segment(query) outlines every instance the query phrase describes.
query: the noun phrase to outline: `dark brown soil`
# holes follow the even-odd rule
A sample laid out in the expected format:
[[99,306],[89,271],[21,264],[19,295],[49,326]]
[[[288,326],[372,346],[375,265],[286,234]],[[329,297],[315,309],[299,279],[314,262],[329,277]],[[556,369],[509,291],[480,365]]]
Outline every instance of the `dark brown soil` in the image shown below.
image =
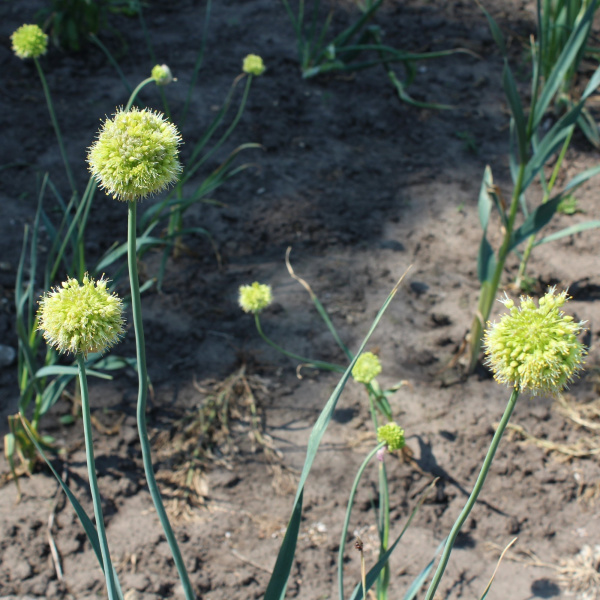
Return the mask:
[[[239,144],[256,141],[263,149],[247,151],[242,161],[255,163],[213,194],[220,205],[200,204],[186,212],[185,227],[204,227],[214,238],[221,264],[206,236],[186,236],[187,251],[168,263],[162,292],[152,288],[143,299],[149,370],[154,389],[149,415],[159,476],[197,595],[210,600],[261,598],[288,520],[310,429],[338,379],[329,373],[296,372],[296,364],[265,345],[237,304],[238,285],[257,280],[272,285],[275,302],[261,317],[266,334],[295,353],[342,364],[344,359],[301,286],[289,277],[284,260],[288,245],[295,271],[312,285],[348,346],[356,350],[387,294],[409,265],[413,265],[369,346],[382,357],[382,386],[408,381],[392,398],[392,407],[414,454],[412,462],[388,455],[393,534],[400,531],[418,497],[435,476],[439,481],[393,557],[390,597],[399,598],[433,555],[464,504],[510,393],[483,370],[466,380],[451,364],[469,327],[477,301],[476,259],[481,233],[476,208],[484,166],[491,165],[497,182],[509,195],[507,111],[501,85],[502,61],[476,3],[435,0],[389,1],[378,16],[387,44],[414,52],[462,47],[474,52],[422,63],[410,91],[416,99],[453,104],[454,111],[419,110],[400,102],[381,68],[303,81],[299,72],[291,26],[278,0],[225,0],[214,3],[205,59],[183,134],[183,162],[221,104],[247,53],[260,53],[268,70],[253,82],[247,108],[232,138],[202,173],[204,177]],[[598,589],[577,590],[587,573],[580,552],[598,551],[600,486],[598,420],[585,415],[598,406],[599,236],[593,230],[537,249],[530,264],[541,292],[548,283],[571,288],[573,314],[588,321],[591,345],[586,372],[564,397],[565,404],[597,428],[581,426],[552,398],[521,398],[512,422],[538,441],[513,430],[504,438],[479,501],[465,527],[440,589],[439,598],[480,598],[502,549],[517,536],[488,597],[498,599],[597,598]],[[136,377],[122,370],[111,382],[91,381],[98,469],[111,549],[128,599],[181,598],[176,573],[146,488],[135,429]],[[16,348],[13,296],[24,225],[32,223],[41,178],[46,171],[65,195],[68,188],[35,66],[12,55],[9,36],[20,24],[31,21],[42,1],[24,0],[0,6],[0,39],[2,142],[0,147],[2,226],[0,240],[1,343]],[[101,572],[71,506],[59,495],[54,478],[40,465],[31,477],[22,477],[23,499],[17,505],[12,482],[0,488],[0,596],[88,599],[104,596]],[[336,561],[345,506],[356,469],[374,442],[365,390],[351,381],[342,397],[306,487],[304,518],[287,598],[337,598]],[[111,64],[94,45],[75,55],[52,48],[42,60],[80,190],[87,180],[85,155],[102,119],[129,97]],[[145,14],[158,63],[167,63],[179,81],[164,90],[175,115],[182,109],[200,42],[205,2],[182,0],[171,4],[151,2]],[[73,409],[66,397],[41,424],[64,452],[55,462],[84,506],[91,510],[80,423],[63,427],[58,418]],[[230,436],[217,431],[212,452],[194,457],[200,441],[181,437],[208,393],[237,372]],[[101,34],[132,86],[148,76],[152,65],[138,20],[115,17],[111,22],[120,31]],[[492,0],[485,3],[507,34],[523,94],[527,93],[526,43],[534,28],[532,2]],[[126,239],[126,206],[98,193],[93,207],[86,247],[90,266],[115,242]],[[358,492],[351,527],[365,542],[368,565],[375,563],[377,544],[375,509],[377,474],[373,467]],[[18,395],[15,364],[1,369],[0,433],[7,433],[6,416],[16,411]],[[576,194],[582,213],[558,217],[551,229],[600,216],[593,181]],[[565,179],[598,162],[598,153],[578,134],[568,155]],[[253,436],[245,383],[253,390],[267,447]],[[357,17],[352,2],[335,3],[334,31]],[[359,579],[359,562],[349,539],[346,569],[348,592]],[[52,532],[65,576],[59,582],[48,544],[48,518],[54,513]],[[141,268],[147,278],[157,275],[159,251],[145,254]],[[191,497],[183,498],[178,477],[197,466]],[[155,86],[143,90],[141,102],[159,109],[163,106]],[[133,334],[129,331],[118,354],[134,356]],[[514,280],[516,260],[510,260],[504,284]],[[528,200],[540,201],[535,188]]]

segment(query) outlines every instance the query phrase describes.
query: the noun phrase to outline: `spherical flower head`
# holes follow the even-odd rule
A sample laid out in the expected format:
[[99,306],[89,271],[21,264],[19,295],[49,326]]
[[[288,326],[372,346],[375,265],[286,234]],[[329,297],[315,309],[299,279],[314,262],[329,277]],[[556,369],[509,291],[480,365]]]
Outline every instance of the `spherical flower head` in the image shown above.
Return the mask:
[[510,312],[501,317],[498,323],[490,323],[484,337],[487,359],[486,364],[490,366],[497,381],[512,386],[520,391],[529,390],[533,395],[544,394],[555,395],[562,391],[582,367],[582,360],[586,352],[584,345],[578,340],[578,336],[584,329],[584,322],[575,323],[572,317],[564,314],[560,308],[569,300],[566,291],[556,294],[555,288],[551,288],[540,300],[538,307],[529,296],[520,298],[520,306],[516,307],[513,301],[507,297],[501,300]]
[[239,304],[244,312],[256,314],[261,312],[262,310],[270,305],[272,301],[272,294],[271,287],[265,284],[261,284],[255,282],[250,285],[242,285],[239,289]]
[[181,137],[175,125],[165,119],[163,114],[146,109],[133,108],[128,111],[118,110],[113,118],[105,121],[96,141],[89,149],[87,158],[89,169],[99,184],[103,188],[116,199],[124,201],[140,200],[152,194],[160,192],[174,183],[178,178],[182,170],[178,157],[178,147],[181,142]]
[[360,383],[369,384],[375,377],[381,373],[382,368],[378,357],[374,354],[370,352],[361,354],[352,370],[352,375],[355,381]]
[[153,78],[157,85],[167,85],[174,81],[172,74],[169,68],[166,64],[160,65],[156,64],[153,68],[151,72],[151,77]]
[[404,430],[395,422],[391,422],[379,427],[377,431],[377,441],[380,443],[385,442],[389,451],[391,452],[403,448],[405,444]]
[[25,24],[18,28],[11,36],[12,48],[17,57],[22,59],[31,58],[37,58],[46,53],[47,49],[48,36],[44,33],[38,25],[32,24]]
[[123,332],[122,302],[118,297],[107,290],[107,280],[102,278],[95,281],[86,274],[81,285],[75,278],[69,278],[59,287],[55,288],[41,298],[38,313],[38,327],[49,345],[53,346],[61,353],[67,352],[86,355],[92,352],[102,352],[118,342]]
[[263,74],[265,70],[264,62],[260,56],[253,54],[248,54],[244,59],[242,68],[244,73],[250,74],[255,76],[259,76]]

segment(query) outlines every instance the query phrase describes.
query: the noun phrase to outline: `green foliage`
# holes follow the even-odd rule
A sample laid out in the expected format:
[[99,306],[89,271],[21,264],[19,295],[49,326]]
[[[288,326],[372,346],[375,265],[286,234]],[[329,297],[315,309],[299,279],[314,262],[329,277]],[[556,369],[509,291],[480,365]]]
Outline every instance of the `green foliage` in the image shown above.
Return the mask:
[[[541,1],[538,0],[538,41],[540,52],[533,51],[532,90],[529,110],[525,110],[506,56],[504,62],[502,82],[511,113],[510,136],[510,162],[513,185],[511,202],[507,205],[502,198],[500,190],[494,184],[490,167],[486,167],[479,197],[478,210],[483,233],[478,258],[478,273],[481,285],[478,309],[469,334],[470,346],[469,371],[475,369],[479,356],[483,327],[489,317],[497,292],[508,254],[527,240],[527,246],[522,258],[517,284],[524,280],[526,264],[532,249],[538,245],[600,225],[600,221],[592,221],[567,228],[537,241],[536,236],[553,218],[561,201],[575,189],[600,172],[600,166],[586,170],[569,182],[561,192],[554,194],[554,186],[573,134],[573,130],[583,113],[586,101],[600,85],[600,68],[593,74],[580,98],[546,132],[540,125],[557,93],[563,88],[566,76],[577,63],[585,46],[598,1],[591,0],[578,15],[573,27],[550,69],[542,61],[544,47],[547,42],[548,30]],[[489,219],[492,209],[497,211],[504,231],[501,246],[495,252],[487,238]],[[530,185],[538,177],[544,193],[541,202],[531,211],[524,197]],[[504,52],[505,46],[501,32],[492,17],[483,8],[495,40]],[[549,181],[543,169],[558,151],[558,156]],[[521,210],[524,222],[517,228],[515,219]]]
[[48,31],[54,44],[66,50],[73,51],[79,51],[87,42],[90,35],[94,35],[107,26],[109,14],[117,13],[129,16],[135,16],[139,10],[139,0],[49,0],[49,5],[39,11],[36,16],[39,23]]
[[[299,0],[296,13],[292,8],[289,0],[281,0],[292,24],[296,38],[298,58],[303,78],[307,79],[323,74],[338,71],[356,71],[380,65],[384,68],[401,101],[422,108],[447,109],[452,106],[417,101],[408,94],[407,87],[414,81],[417,71],[416,62],[446,56],[458,52],[468,52],[462,49],[423,53],[414,53],[398,50],[383,43],[381,28],[372,22],[384,0],[367,0],[363,3],[358,3],[360,14],[352,24],[333,38],[329,36],[333,15],[331,11],[323,22],[318,22],[321,9],[321,0],[313,0],[311,10],[311,18],[306,18],[306,0]],[[402,65],[404,72],[404,78],[399,78],[393,67],[397,63]]]

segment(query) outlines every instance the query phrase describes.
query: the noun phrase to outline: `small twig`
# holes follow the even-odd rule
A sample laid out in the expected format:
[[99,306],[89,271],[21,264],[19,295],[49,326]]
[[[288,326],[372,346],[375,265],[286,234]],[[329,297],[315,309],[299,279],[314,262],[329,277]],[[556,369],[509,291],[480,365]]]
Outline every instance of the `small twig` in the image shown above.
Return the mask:
[[235,549],[231,548],[230,550],[233,555],[240,560],[250,565],[271,575],[272,575],[272,570],[262,566],[247,558],[242,555]]
[[[60,557],[52,532],[54,525],[56,513],[60,499],[62,495],[62,489],[60,485],[57,485],[57,489],[53,505],[49,515],[47,529],[47,536],[52,558],[56,573],[57,579],[60,583],[64,581],[64,576],[61,564]],[[68,478],[68,471],[65,466],[62,477],[66,484]]]

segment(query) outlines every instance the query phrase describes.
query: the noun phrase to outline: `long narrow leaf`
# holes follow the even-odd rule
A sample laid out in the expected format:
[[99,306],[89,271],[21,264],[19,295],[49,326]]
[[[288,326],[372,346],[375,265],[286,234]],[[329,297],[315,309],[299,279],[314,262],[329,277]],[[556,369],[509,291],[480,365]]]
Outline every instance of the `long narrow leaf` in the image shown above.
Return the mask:
[[352,369],[397,291],[406,273],[400,279],[387,298],[376,317],[354,358],[341,378],[314,425],[309,437],[305,462],[300,478],[297,492],[292,511],[290,522],[295,528],[288,536],[287,532],[282,543],[274,569],[263,600],[283,600],[294,557],[302,506],[302,502],[304,487],[318,450],[320,443],[330,421],[340,396],[351,373]]
[[511,111],[515,125],[514,129],[518,140],[519,156],[521,162],[526,162],[528,149],[527,128],[522,104],[516,87],[516,83],[514,77],[506,59],[505,60],[502,78],[503,86]]
[[514,231],[510,243],[509,250],[513,249],[533,235],[537,234],[552,218],[561,200],[561,196],[558,196],[541,205],[532,212],[518,229]]
[[[74,509],[81,523],[90,542],[102,570],[104,570],[103,563],[97,531],[91,520],[77,499],[73,494],[62,478],[54,468],[52,464],[46,456],[35,435],[31,429],[31,425],[24,415],[19,414],[23,426],[30,439],[54,475]],[[119,599],[123,600],[123,596],[117,576],[115,571],[115,581],[117,588]]]
[[589,221],[568,227],[559,231],[544,237],[537,241],[533,246],[538,246],[550,242],[591,229],[600,228],[600,221],[596,220],[593,221]]
[[[435,479],[427,488],[423,493],[410,515],[399,535],[394,542],[385,553],[381,555],[378,561],[368,572],[366,576],[367,590],[373,585],[382,570],[388,561],[391,555],[407,530],[415,516],[421,507],[431,489],[435,486],[437,479]],[[362,584],[357,584],[349,600],[363,600]]]

